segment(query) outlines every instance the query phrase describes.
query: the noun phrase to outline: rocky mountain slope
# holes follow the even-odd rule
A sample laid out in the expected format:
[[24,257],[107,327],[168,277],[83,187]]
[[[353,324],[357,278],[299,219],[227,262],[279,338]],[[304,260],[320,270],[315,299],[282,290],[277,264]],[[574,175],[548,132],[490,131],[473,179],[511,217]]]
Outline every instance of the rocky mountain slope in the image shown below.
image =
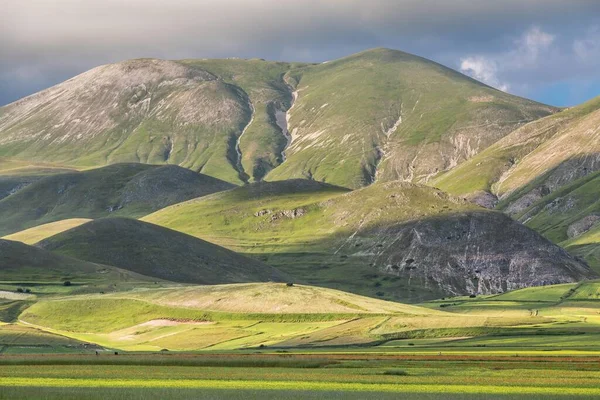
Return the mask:
[[176,166],[156,166],[140,164],[117,164],[106,167],[80,172],[65,173],[44,177],[28,185],[25,185],[0,201],[0,235],[4,235],[49,222],[72,218],[97,218],[112,215],[139,217],[175,203],[235,187],[232,184]]
[[163,163],[178,165],[235,183],[263,179],[310,178],[352,188],[362,187],[376,180],[395,180],[422,181],[469,158],[521,125],[554,112],[553,108],[495,90],[436,63],[398,51],[375,49],[338,60],[317,65],[267,62],[260,60],[193,60],[171,61],[149,59],[133,60],[99,67],[0,109],[0,156],[32,161],[42,161],[88,167],[122,162]]
[[583,237],[587,232],[597,229],[600,213],[597,195],[600,183],[600,97],[581,105],[528,124],[505,137],[458,167],[434,180],[431,184],[449,192],[469,197],[487,207],[496,207],[539,232],[556,243],[563,243],[577,254],[584,256],[597,269],[600,265],[594,255],[595,241],[590,241],[595,235]]
[[316,182],[306,181],[303,191],[290,194],[286,186],[302,187],[301,181],[283,181],[254,184],[172,206],[147,216],[144,220],[178,230],[251,255],[312,284],[347,290],[355,293],[411,302],[429,298],[476,293],[497,293],[522,287],[574,281],[596,276],[589,268],[530,229],[500,213],[483,209],[465,200],[449,196],[438,190],[425,186],[399,182],[382,183],[348,193],[329,187],[319,187]]
[[41,241],[36,246],[56,253],[96,263],[111,265],[133,272],[171,281],[187,283],[206,284],[277,281],[286,281],[286,276],[277,270],[258,261],[244,257],[224,248],[187,235],[137,220],[124,218],[103,218],[84,224]]

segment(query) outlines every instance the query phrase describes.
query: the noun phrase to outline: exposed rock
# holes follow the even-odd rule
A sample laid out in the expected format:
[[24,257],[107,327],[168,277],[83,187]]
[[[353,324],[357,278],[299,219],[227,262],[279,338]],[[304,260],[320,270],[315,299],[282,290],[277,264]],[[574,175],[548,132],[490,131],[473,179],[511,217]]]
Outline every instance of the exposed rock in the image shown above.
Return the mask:
[[506,208],[505,212],[510,215],[515,215],[525,210],[542,198],[550,193],[548,187],[542,185],[533,189],[525,195],[519,198],[513,202]]
[[487,191],[478,191],[467,197],[469,201],[473,202],[473,203],[485,208],[489,209],[493,209],[498,202],[498,197],[493,194]]
[[271,221],[274,221],[283,218],[293,219],[301,217],[306,214],[306,210],[303,208],[295,208],[297,209],[288,210],[284,210],[274,213],[271,217]]
[[595,214],[587,216],[572,224],[568,227],[567,231],[567,235],[570,239],[578,236],[588,231],[600,220],[600,216]]
[[270,214],[272,213],[272,210],[268,209],[263,209],[265,210],[260,210],[255,213],[254,212],[254,216],[258,217]]

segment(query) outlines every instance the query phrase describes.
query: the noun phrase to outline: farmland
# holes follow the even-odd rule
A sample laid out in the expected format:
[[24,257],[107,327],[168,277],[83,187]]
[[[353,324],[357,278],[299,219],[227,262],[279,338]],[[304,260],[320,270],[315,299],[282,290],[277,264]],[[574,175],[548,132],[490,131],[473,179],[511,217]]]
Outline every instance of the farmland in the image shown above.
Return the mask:
[[597,382],[600,377],[597,357],[559,357],[469,356],[434,356],[333,353],[305,354],[258,353],[245,354],[164,355],[160,354],[124,355],[3,356],[0,360],[0,381],[2,398],[43,393],[44,398],[108,397],[121,399],[140,398],[263,398],[316,398],[394,398],[400,394],[419,399],[427,399],[492,398],[512,399],[521,397],[563,399],[576,397],[582,399],[597,397],[600,393]]

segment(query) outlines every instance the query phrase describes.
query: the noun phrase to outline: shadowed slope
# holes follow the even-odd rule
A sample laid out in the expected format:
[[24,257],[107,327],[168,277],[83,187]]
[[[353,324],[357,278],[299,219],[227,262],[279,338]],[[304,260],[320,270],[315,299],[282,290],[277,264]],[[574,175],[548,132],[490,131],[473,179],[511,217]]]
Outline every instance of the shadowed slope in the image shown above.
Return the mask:
[[247,186],[169,207],[143,218],[148,221],[210,240],[238,251],[250,253],[272,265],[312,284],[342,289],[356,293],[398,300],[409,301],[459,294],[482,293],[495,293],[510,289],[552,283],[569,282],[595,275],[587,267],[530,229],[497,212],[487,211],[466,201],[425,186],[399,182],[382,183],[348,193],[321,190],[290,194],[284,188],[299,184],[303,181],[281,181]]
[[244,257],[224,248],[187,235],[151,224],[131,219],[121,218],[106,218],[96,220],[48,238],[37,244],[41,248],[80,259],[115,266],[146,275],[177,282],[207,284],[244,282],[279,281],[285,280],[285,276],[275,269],[255,260]]
[[175,166],[157,166],[138,164],[117,164],[106,167],[82,172],[66,173],[43,178],[10,195],[0,201],[0,234],[14,233],[23,229],[50,222],[73,218],[95,218],[113,215],[138,217],[172,204],[234,187],[234,185]]

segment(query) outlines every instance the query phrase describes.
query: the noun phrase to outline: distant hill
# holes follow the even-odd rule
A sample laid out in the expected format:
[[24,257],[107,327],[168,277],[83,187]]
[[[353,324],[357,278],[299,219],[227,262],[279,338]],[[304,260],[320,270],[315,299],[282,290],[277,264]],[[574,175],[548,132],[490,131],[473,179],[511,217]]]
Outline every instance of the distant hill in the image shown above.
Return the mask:
[[139,217],[172,204],[234,187],[232,184],[176,166],[158,166],[138,164],[116,164],[107,167],[79,172],[70,172],[45,177],[23,187],[0,201],[0,236],[13,233],[42,224],[72,218],[97,218],[112,215]]
[[596,275],[586,266],[530,229],[497,212],[486,210],[427,186],[398,182],[382,183],[348,193],[327,186],[319,188],[315,182],[304,181],[311,190],[288,192],[290,186],[303,187],[303,181],[282,181],[253,184],[172,206],[147,216],[144,220],[207,239],[240,252],[249,254],[312,284],[341,289],[366,295],[413,302],[423,299],[475,293],[497,293],[517,288],[563,282],[571,282]]
[[151,224],[127,218],[104,218],[89,222],[46,239],[38,243],[38,247],[60,254],[92,262],[110,265],[141,274],[176,282],[203,284],[276,281],[286,281],[286,275],[260,262],[237,254],[224,248],[185,234]]
[[109,266],[76,259],[66,256],[49,252],[43,249],[13,241],[0,239],[0,273],[4,281],[51,283],[60,285],[67,280],[75,282],[79,281],[90,282],[101,282],[113,284],[125,281],[150,281],[151,278],[132,272]]
[[597,194],[600,190],[600,96],[588,102],[526,125],[505,137],[468,161],[436,179],[431,184],[455,194],[466,196],[488,207],[496,207],[539,232],[554,242],[566,245],[570,251],[585,258],[593,267],[600,270],[597,254],[594,230],[600,220],[600,205]]
[[100,66],[53,87],[0,108],[0,156],[33,162],[49,162],[87,168],[122,162],[178,165],[237,184],[252,180],[271,179],[310,178],[352,188],[362,187],[375,181],[407,180],[422,181],[469,158],[523,124],[555,112],[555,108],[503,93],[431,61],[396,50],[373,49],[334,61],[318,64],[271,62],[260,60],[173,60],[141,59]]

